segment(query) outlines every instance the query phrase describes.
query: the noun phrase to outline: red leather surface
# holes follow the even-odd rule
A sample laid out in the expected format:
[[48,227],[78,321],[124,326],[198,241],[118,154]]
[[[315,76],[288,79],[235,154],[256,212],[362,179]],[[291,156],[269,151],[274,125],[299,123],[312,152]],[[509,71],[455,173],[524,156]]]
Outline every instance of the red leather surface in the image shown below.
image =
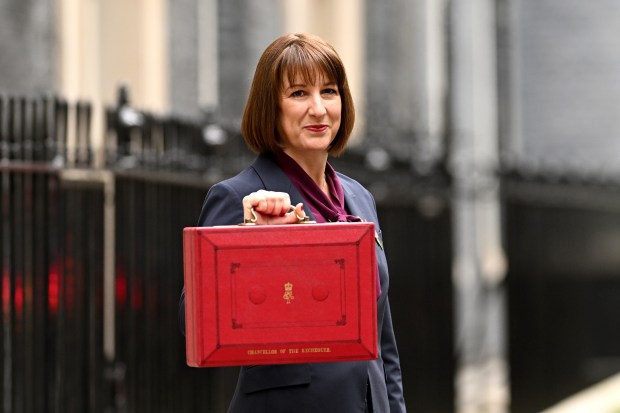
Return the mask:
[[186,293],[186,344],[188,365],[197,367],[337,361],[375,359],[377,355],[376,306],[376,268],[374,223],[358,223],[303,224],[268,226],[193,227],[184,229],[184,273]]

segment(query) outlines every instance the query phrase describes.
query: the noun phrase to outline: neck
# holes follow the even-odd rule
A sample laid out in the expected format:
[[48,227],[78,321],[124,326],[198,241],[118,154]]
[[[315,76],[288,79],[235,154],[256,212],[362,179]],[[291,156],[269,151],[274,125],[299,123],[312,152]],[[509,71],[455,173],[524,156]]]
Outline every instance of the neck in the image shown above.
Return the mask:
[[325,171],[328,155],[325,151],[319,154],[313,153],[305,153],[301,154],[287,150],[283,150],[287,155],[294,159],[297,163],[314,181],[324,192],[329,193],[325,177]]

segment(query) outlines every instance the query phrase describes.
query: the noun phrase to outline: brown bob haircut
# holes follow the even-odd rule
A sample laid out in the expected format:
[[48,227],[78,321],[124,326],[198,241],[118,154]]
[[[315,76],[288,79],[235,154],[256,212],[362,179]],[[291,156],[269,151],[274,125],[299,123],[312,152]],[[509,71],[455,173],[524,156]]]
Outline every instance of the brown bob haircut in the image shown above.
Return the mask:
[[329,154],[337,156],[343,152],[353,128],[355,119],[355,110],[343,63],[333,47],[316,35],[297,33],[284,35],[272,42],[264,51],[258,62],[242,120],[241,131],[248,146],[256,153],[276,153],[282,149],[279,143],[278,129],[279,115],[279,102],[285,77],[291,84],[298,75],[311,85],[319,76],[336,82],[341,99],[341,124],[336,136],[330,145]]

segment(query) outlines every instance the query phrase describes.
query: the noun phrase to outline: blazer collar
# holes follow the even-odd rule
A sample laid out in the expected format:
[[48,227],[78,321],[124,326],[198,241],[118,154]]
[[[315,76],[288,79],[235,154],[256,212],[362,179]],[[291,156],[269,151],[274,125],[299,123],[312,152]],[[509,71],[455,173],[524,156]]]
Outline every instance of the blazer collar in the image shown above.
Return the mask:
[[[292,205],[295,205],[304,201],[301,195],[288,177],[282,170],[277,163],[274,156],[271,154],[261,154],[256,159],[252,165],[263,183],[265,190],[289,193]],[[309,208],[304,208],[304,210],[311,220],[315,220]]]
[[290,193],[292,191],[298,192],[290,180],[278,165],[273,155],[267,154],[260,154],[255,160],[252,166],[256,171],[263,183],[266,190]]
[[339,175],[340,180],[343,188],[345,199],[345,206],[347,210],[351,215],[355,215],[361,217],[362,219],[366,219],[367,212],[360,207],[359,203],[355,201],[356,195],[353,185],[350,184],[349,180],[342,178],[342,175]]

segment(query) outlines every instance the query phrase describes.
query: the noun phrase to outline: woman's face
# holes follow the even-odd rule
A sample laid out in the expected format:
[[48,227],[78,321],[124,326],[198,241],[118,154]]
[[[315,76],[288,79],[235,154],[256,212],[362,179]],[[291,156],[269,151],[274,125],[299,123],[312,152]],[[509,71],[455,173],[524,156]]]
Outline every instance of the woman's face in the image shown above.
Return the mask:
[[301,76],[296,77],[291,85],[285,75],[284,83],[279,102],[280,114],[278,129],[281,141],[285,151],[290,155],[296,153],[304,154],[310,151],[318,151],[324,153],[328,151],[329,146],[337,134],[341,120],[341,99],[337,84],[323,76],[317,76],[312,84],[307,84]]

